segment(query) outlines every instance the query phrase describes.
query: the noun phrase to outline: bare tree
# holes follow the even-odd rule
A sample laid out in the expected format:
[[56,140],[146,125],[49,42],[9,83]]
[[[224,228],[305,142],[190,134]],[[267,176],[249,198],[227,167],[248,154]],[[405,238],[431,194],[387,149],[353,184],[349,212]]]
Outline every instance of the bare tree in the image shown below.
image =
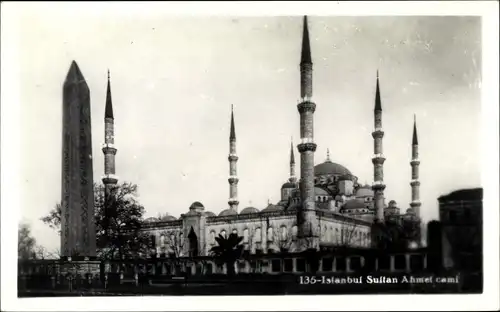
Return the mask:
[[350,223],[342,223],[341,225],[340,234],[338,242],[339,247],[346,247],[344,248],[355,246],[359,238],[357,228],[357,224],[352,222],[348,222]]
[[[273,238],[272,243],[278,248],[280,252],[289,252],[294,242],[294,239],[292,231],[284,227],[281,227],[275,231],[273,231]],[[285,228],[285,231],[283,231],[283,228]]]
[[35,238],[31,235],[31,227],[25,223],[20,223],[18,230],[18,258],[23,260],[32,259],[36,259],[36,242]]

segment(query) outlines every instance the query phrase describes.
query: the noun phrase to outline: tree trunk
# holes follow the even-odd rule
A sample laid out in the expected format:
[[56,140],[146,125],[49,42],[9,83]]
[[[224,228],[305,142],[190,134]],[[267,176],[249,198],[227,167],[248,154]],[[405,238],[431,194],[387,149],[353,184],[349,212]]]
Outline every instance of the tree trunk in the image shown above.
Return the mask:
[[230,278],[231,277],[235,275],[234,261],[228,261],[226,262],[227,274]]

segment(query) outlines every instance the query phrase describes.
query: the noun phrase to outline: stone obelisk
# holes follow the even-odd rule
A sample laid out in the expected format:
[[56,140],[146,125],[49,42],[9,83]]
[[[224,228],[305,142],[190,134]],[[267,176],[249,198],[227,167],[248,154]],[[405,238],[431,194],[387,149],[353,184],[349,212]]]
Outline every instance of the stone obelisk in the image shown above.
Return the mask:
[[61,250],[63,258],[72,257],[73,259],[80,258],[92,258],[96,256],[96,247],[94,211],[93,175],[92,154],[91,125],[90,91],[86,82],[76,62],[73,60],[68,73],[63,88],[62,167],[61,234]]

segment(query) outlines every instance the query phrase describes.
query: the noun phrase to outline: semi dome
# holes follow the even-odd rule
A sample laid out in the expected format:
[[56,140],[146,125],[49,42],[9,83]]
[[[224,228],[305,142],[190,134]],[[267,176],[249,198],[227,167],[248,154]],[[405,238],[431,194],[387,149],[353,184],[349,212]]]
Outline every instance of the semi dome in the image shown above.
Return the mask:
[[200,202],[196,201],[192,203],[189,209],[204,209],[203,203],[202,205]]
[[315,166],[314,168],[314,172],[315,176],[328,175],[338,175],[336,176],[352,175],[350,171],[348,169],[341,165],[328,160],[324,162]]
[[280,211],[284,210],[284,207],[277,205],[269,204],[266,208],[261,211],[263,212]]
[[366,185],[361,187],[356,191],[356,197],[373,197],[374,195],[374,193],[372,189],[371,190],[371,186]]
[[241,214],[245,214],[258,213],[260,212],[257,208],[253,207],[247,207],[243,209],[240,213]]
[[220,216],[224,216],[237,215],[237,212],[235,210],[231,209],[226,209],[222,211],[219,215]]
[[216,214],[210,211],[206,211],[205,214],[206,217],[215,217],[216,215]]
[[162,216],[159,220],[160,221],[171,221],[178,220],[175,217],[167,213],[166,214]]
[[322,188],[318,187],[315,187],[314,190],[316,196],[330,196],[330,195],[327,191]]
[[284,189],[293,189],[297,188],[296,184],[291,182],[287,182],[283,184],[281,188]]
[[365,208],[365,204],[363,200],[357,199],[353,199],[348,201],[347,201],[343,207],[343,209],[361,209]]

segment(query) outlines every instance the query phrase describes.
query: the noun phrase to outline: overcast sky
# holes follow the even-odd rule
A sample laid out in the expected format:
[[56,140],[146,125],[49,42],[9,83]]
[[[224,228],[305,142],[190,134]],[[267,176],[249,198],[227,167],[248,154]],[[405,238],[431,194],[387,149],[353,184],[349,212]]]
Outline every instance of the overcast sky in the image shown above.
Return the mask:
[[[187,211],[192,201],[201,201],[208,210],[218,213],[229,206],[228,165],[230,108],[234,104],[237,141],[240,210],[250,205],[263,209],[269,201],[278,202],[281,184],[288,179],[290,137],[299,142],[299,115],[296,107],[299,96],[299,64],[303,17],[155,17],[67,14],[42,14],[35,10],[25,10],[20,23],[19,46],[21,107],[22,187],[22,217],[32,225],[37,241],[50,249],[59,247],[58,235],[38,220],[60,201],[62,105],[62,85],[72,60],[78,63],[91,91],[94,178],[97,182],[103,173],[104,110],[107,72],[110,68],[115,121],[116,171],[120,179],[138,184],[140,199],[150,217],[167,212],[177,217]],[[318,146],[315,156],[316,165],[323,162],[329,147],[332,161],[343,164],[364,183],[373,181],[373,141],[372,136],[376,70],[379,70],[383,113],[386,201],[394,199],[404,211],[411,201],[410,167],[413,114],[416,114],[420,147],[421,213],[426,220],[438,217],[437,197],[456,189],[480,186],[480,158],[479,147],[481,63],[481,20],[473,17],[333,17],[311,16],[309,20],[312,55],[314,64],[315,140]]]

